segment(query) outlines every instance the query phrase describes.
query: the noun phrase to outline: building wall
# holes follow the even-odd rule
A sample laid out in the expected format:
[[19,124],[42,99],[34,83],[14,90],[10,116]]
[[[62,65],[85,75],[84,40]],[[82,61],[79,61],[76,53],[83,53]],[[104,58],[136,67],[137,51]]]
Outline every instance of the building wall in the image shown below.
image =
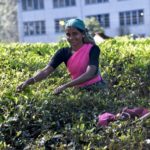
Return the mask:
[[[120,34],[120,27],[119,12],[126,11],[130,11],[134,10],[143,9],[144,11],[144,24],[138,25],[127,26],[127,30],[131,33],[136,34],[143,34],[146,36],[150,36],[150,0],[143,0],[141,3],[141,0],[109,0],[109,2],[86,5],[84,0],[76,0],[76,6],[59,8],[53,8],[53,0],[45,0],[44,3],[44,9],[40,10],[23,11],[22,8],[21,4],[21,0],[18,3],[18,11],[19,27],[20,41],[23,42],[55,42],[59,40],[64,34],[62,33],[56,33],[55,30],[55,24],[54,20],[56,19],[70,17],[77,17],[81,19],[85,19],[86,16],[93,15],[109,13],[110,21],[110,27],[104,29],[106,34],[110,36],[116,36]],[[24,36],[23,31],[23,22],[28,21],[35,21],[38,20],[45,20],[46,26],[46,34],[42,35],[28,36]]]
[[149,16],[150,8],[150,1],[148,0],[143,0],[142,2],[139,0],[125,0],[124,5],[120,4],[123,2],[118,3],[117,8],[118,12],[123,11],[134,10],[143,9],[144,11],[144,24],[140,25],[136,25],[128,26],[128,27],[130,31],[130,33],[137,34],[145,34],[146,36],[150,36],[150,27],[149,29],[148,24],[150,24],[150,14]]

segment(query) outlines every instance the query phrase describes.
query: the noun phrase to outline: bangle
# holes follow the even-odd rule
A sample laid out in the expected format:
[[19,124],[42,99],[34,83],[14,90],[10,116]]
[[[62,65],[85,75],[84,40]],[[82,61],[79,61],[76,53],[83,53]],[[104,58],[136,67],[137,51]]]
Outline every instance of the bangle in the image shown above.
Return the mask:
[[34,82],[35,84],[36,81],[34,77],[32,77],[32,79]]

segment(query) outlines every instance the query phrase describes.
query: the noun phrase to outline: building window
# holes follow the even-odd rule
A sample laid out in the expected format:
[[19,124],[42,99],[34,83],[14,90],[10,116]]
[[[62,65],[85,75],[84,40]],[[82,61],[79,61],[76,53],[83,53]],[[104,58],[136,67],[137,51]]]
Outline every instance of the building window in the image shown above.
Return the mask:
[[77,17],[70,17],[72,18],[67,18],[55,19],[55,32],[58,33],[64,32],[65,22],[70,19],[75,18]]
[[100,26],[106,28],[110,27],[109,14],[97,14],[99,15],[95,15],[87,16],[87,18],[89,18],[93,17],[97,19],[100,24]]
[[44,0],[22,0],[22,8],[24,11],[31,10],[35,10],[44,9]]
[[144,10],[140,9],[142,10],[136,10],[130,11],[120,12],[119,14],[120,22],[120,26],[133,25],[137,25],[145,23],[144,22]]
[[29,22],[25,22],[23,23],[24,29],[24,34],[25,36],[38,35],[42,35],[46,33],[45,21],[33,21]]
[[64,7],[75,6],[76,5],[76,1],[74,0],[53,0],[53,7],[56,8]]
[[85,4],[91,4],[102,3],[109,2],[109,0],[85,0]]
[[126,24],[129,25],[131,24],[131,16],[130,12],[127,11],[125,14],[126,18]]

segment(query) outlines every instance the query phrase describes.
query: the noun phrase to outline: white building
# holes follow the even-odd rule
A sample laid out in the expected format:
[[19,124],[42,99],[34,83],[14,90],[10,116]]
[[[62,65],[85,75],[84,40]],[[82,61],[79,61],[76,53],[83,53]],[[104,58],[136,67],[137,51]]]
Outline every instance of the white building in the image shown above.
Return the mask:
[[18,0],[18,20],[19,32],[20,42],[55,42],[61,38],[64,35],[63,30],[63,24],[65,20],[72,18],[79,18],[84,20],[87,17],[91,17],[93,16],[97,18],[100,23],[104,28],[105,34],[111,36],[115,36],[125,34],[133,34],[145,36],[150,36],[150,0]]

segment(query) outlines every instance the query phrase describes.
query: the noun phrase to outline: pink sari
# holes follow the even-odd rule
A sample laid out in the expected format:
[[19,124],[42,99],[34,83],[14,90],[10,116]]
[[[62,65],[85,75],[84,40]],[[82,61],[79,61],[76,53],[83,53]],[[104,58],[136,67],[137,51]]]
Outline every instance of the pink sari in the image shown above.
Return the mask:
[[[90,49],[91,49],[93,45],[91,44],[84,44],[81,48],[76,51],[70,58],[67,63],[67,68],[70,74],[72,79],[75,79],[82,75],[82,74],[86,72],[87,67],[89,63],[89,57]],[[97,75],[93,78],[83,83],[78,85],[80,87],[82,87],[90,85],[99,81],[102,79],[100,75],[99,74]]]

